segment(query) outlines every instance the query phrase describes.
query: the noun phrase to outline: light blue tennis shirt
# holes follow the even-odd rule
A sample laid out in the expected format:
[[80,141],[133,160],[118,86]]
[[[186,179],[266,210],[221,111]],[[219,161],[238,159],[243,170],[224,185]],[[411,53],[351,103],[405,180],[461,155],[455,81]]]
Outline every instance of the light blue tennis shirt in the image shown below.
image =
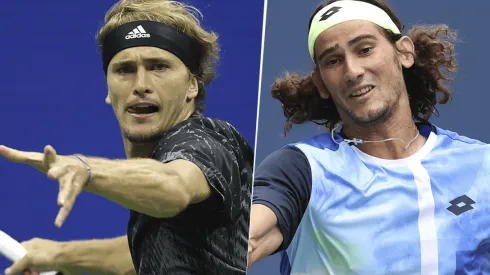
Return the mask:
[[[490,147],[486,144],[434,126],[432,132],[428,126],[426,143],[420,150],[408,158],[396,160],[381,159],[365,154],[356,147],[343,142],[339,145],[334,143],[329,132],[302,142],[290,145],[303,153],[311,169],[311,188],[308,202],[301,218],[289,240],[285,239],[289,244],[282,255],[281,273],[298,275],[355,274],[419,274],[423,275],[442,274],[490,274]],[[287,233],[284,218],[289,215],[281,201],[263,189],[275,184],[262,184],[268,180],[263,176],[258,193],[254,193],[254,203],[262,203],[269,206],[276,213],[281,231]],[[335,140],[343,140],[338,134]]]

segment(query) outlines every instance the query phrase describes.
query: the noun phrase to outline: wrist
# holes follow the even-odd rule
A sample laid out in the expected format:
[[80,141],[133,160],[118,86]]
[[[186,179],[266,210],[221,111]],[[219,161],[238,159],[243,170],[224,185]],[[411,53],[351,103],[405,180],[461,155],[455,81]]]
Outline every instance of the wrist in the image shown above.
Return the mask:
[[58,246],[56,250],[55,257],[56,266],[57,270],[62,272],[70,269],[73,264],[72,258],[73,248],[71,247],[69,242],[58,242],[57,245]]
[[91,179],[92,175],[92,170],[90,165],[88,162],[88,158],[81,154],[73,154],[71,156],[79,161],[83,166],[85,170],[86,177],[84,182],[83,184],[85,190],[90,184]]

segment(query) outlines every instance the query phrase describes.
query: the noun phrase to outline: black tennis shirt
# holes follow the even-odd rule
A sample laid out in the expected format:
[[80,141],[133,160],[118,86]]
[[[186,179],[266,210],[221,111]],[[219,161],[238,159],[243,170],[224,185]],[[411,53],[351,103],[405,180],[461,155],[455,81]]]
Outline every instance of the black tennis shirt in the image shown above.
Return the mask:
[[173,218],[155,218],[132,210],[128,226],[128,241],[135,268],[139,275],[160,274],[202,274],[221,275],[246,274],[249,227],[253,166],[253,151],[240,133],[231,125],[224,121],[205,117],[199,113],[195,113],[189,118],[169,130],[160,141],[152,157],[164,163],[179,159],[190,161],[197,165],[206,177],[212,191],[211,197],[200,203],[190,205],[182,212]]

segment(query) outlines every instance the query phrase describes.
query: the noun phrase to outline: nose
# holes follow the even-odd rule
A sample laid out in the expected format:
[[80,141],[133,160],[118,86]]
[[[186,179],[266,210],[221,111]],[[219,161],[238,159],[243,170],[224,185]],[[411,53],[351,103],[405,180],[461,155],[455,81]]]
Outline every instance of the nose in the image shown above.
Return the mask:
[[360,82],[362,79],[365,73],[365,71],[361,63],[353,58],[347,58],[346,56],[345,63],[345,68],[344,79],[346,83],[350,85],[354,85]]
[[152,93],[151,89],[149,85],[149,80],[147,79],[147,75],[144,69],[138,69],[135,78],[135,82],[134,87],[133,94],[139,96],[143,96],[144,94],[148,94]]

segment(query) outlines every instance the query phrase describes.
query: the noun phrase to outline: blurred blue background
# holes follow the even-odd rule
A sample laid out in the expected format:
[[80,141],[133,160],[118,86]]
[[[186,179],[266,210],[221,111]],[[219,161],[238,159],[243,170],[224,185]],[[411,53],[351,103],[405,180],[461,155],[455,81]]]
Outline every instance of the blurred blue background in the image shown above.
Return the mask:
[[[490,142],[490,132],[486,118],[490,116],[490,109],[487,105],[490,100],[490,94],[488,90],[488,65],[490,61],[488,50],[490,38],[486,33],[488,26],[486,19],[490,5],[489,1],[466,2],[451,0],[418,0],[402,1],[388,0],[405,26],[407,31],[413,24],[446,24],[458,31],[461,42],[456,45],[456,53],[460,66],[452,87],[454,97],[449,105],[438,107],[440,118],[434,117],[431,121],[439,126],[485,142]],[[285,120],[279,101],[273,100],[270,94],[270,88],[275,79],[287,71],[291,71],[306,74],[312,70],[313,66],[307,50],[307,33],[308,21],[314,9],[322,1],[318,0],[267,0],[267,7],[262,80],[260,99],[257,148],[256,146],[256,166],[260,163],[267,155],[285,145],[320,133],[324,131],[313,124],[295,125],[285,138],[281,137]],[[279,275],[280,256],[275,255],[265,259],[253,266],[248,274],[255,275]]]
[[[0,143],[20,150],[41,151],[45,145],[50,144],[61,154],[79,153],[110,158],[125,158],[119,127],[110,106],[105,105],[106,87],[101,60],[95,41],[95,34],[101,26],[105,12],[117,1],[111,0],[67,1],[56,0],[40,1],[29,0],[23,1],[6,0],[2,2],[0,10],[0,25],[5,29],[0,39],[0,54],[2,93],[0,101]],[[203,25],[219,34],[222,50],[217,80],[208,87],[207,115],[224,119],[236,126],[252,146],[254,146],[263,17],[263,0],[241,1],[217,0],[193,0],[186,2],[199,8],[204,16]],[[32,168],[21,164],[12,164],[0,158],[0,193],[3,198],[0,202],[1,215],[0,229],[21,241],[37,237],[61,240],[114,237],[125,234],[129,211],[117,205],[91,194],[82,194],[63,227],[59,230],[53,226],[58,209],[56,202],[58,184]],[[0,274],[11,264],[0,255]]]

